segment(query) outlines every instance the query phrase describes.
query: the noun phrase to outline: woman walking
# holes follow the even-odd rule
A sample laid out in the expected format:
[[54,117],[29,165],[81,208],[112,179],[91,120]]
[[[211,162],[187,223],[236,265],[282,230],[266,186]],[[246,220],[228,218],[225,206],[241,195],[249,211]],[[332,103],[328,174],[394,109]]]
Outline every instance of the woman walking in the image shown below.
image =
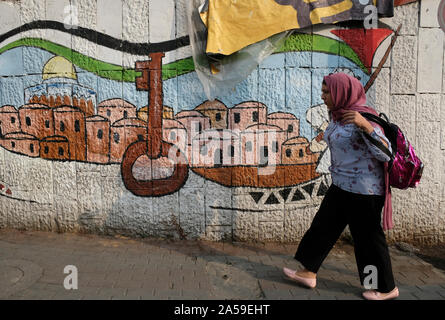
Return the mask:
[[332,183],[317,212],[308,231],[304,234],[294,258],[303,265],[304,269],[297,271],[286,268],[282,269],[287,277],[307,287],[314,288],[316,284],[316,275],[322,263],[340,236],[344,229],[348,224],[354,241],[354,249],[360,280],[362,285],[367,274],[364,269],[369,265],[377,268],[377,290],[368,290],[363,293],[364,298],[372,300],[385,300],[398,297],[398,289],[395,285],[388,248],[381,224],[381,212],[384,207],[384,229],[392,228],[391,202],[387,179],[386,162],[390,161],[389,157],[363,136],[367,133],[376,139],[380,139],[391,151],[390,143],[379,126],[366,120],[359,112],[367,112],[377,115],[374,109],[366,106],[366,96],[362,84],[355,78],[344,73],[336,73],[324,77],[322,85],[322,98],[328,108],[331,120],[323,136],[331,151],[331,164],[330,168]]

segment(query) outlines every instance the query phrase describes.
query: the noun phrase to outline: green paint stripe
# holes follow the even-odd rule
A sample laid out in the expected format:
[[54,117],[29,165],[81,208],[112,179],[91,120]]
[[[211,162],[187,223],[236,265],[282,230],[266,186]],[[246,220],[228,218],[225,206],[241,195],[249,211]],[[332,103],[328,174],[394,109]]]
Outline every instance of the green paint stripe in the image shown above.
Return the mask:
[[[0,48],[0,54],[17,47],[25,46],[36,47],[47,51],[53,54],[64,57],[80,68],[93,73],[101,77],[112,80],[128,82],[134,82],[136,77],[140,75],[140,73],[131,68],[124,68],[121,66],[101,61],[47,40],[32,38],[23,38]],[[346,44],[337,40],[318,35],[300,34],[294,34],[287,38],[284,44],[274,53],[279,53],[295,51],[316,51],[345,57],[361,68],[364,72],[369,73],[354,51]],[[195,70],[192,57],[190,57],[167,64],[163,64],[162,76],[164,81],[193,71]]]
[[336,55],[344,57],[354,63],[367,74],[369,74],[367,69],[358,56],[352,49],[352,48],[345,43],[338,40],[315,34],[314,35],[297,33],[292,35],[286,39],[285,43],[274,53],[280,53],[294,51],[313,51]]

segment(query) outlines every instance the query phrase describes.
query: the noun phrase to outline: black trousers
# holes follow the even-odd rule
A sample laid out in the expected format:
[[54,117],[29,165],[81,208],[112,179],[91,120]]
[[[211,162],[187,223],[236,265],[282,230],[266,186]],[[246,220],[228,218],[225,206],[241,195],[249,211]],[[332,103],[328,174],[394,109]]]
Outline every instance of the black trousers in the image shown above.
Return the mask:
[[387,243],[381,224],[381,213],[384,203],[384,196],[372,195],[361,195],[345,191],[334,185],[331,185],[314,218],[310,227],[303,237],[296,252],[295,257],[307,270],[317,273],[321,265],[347,225],[349,226],[354,243],[354,251],[361,284],[364,285],[364,279],[369,273],[364,272],[366,266],[371,265],[377,267],[377,291],[384,293],[393,290],[395,286]]

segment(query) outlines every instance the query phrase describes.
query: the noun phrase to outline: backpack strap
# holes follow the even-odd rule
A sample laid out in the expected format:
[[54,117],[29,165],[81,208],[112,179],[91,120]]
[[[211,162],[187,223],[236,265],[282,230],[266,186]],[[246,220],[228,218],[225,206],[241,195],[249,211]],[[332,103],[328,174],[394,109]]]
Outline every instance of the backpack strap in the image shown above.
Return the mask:
[[[389,150],[381,141],[374,138],[369,134],[367,132],[363,132],[364,136],[378,148],[388,156],[389,156],[391,161],[394,159],[394,156]],[[360,114],[369,120],[378,124],[383,128],[387,127],[388,124],[381,118],[374,115],[374,114],[364,112]],[[387,119],[386,115],[383,114],[385,117]]]
[[394,156],[389,150],[381,141],[374,138],[369,134],[367,132],[363,132],[364,136],[378,148],[388,156],[389,156],[391,161],[394,159]]

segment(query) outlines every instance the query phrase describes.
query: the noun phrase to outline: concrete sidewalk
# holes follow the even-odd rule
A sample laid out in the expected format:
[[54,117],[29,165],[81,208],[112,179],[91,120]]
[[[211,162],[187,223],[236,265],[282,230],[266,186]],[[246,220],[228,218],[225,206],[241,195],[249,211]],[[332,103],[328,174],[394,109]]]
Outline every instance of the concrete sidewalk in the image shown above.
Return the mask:
[[[363,289],[360,285],[352,245],[338,243],[328,256],[319,272],[316,289],[306,289],[284,278],[281,267],[297,268],[298,264],[293,258],[297,244],[220,243],[201,241],[139,240],[91,235],[61,234],[42,232],[23,232],[12,230],[0,230],[0,299],[106,299],[207,300],[220,299],[259,300],[270,299],[299,300],[316,299],[361,300]],[[400,291],[399,300],[445,300],[445,271],[437,269],[413,255],[390,247],[395,279]],[[64,279],[74,274],[63,272],[67,265],[76,266],[78,273],[78,290],[68,290],[64,289]]]

